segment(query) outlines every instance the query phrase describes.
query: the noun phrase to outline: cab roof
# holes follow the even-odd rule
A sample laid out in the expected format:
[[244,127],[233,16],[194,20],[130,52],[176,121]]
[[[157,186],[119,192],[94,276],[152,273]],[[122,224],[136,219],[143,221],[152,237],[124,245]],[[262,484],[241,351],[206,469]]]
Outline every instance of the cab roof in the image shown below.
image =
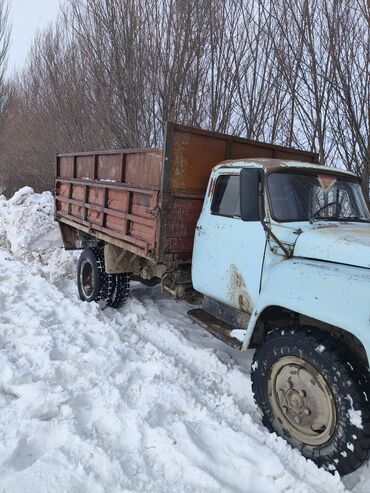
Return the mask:
[[344,169],[335,168],[309,162],[305,162],[294,160],[287,160],[268,158],[250,158],[248,159],[244,159],[226,160],[219,163],[213,170],[217,170],[221,168],[243,168],[254,167],[263,168],[265,172],[274,170],[291,168],[294,169],[311,169],[331,173],[340,173],[355,177],[357,176],[353,173]]

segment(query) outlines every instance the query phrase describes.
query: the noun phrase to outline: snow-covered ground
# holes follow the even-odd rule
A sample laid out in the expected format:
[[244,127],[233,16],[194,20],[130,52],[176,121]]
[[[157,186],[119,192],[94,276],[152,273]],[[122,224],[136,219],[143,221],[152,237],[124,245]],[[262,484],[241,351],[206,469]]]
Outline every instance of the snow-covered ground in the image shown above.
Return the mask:
[[0,492],[252,492],[351,492],[362,493],[370,491],[370,466],[366,465],[343,480],[318,468],[262,426],[250,389],[250,352],[240,353],[220,343],[188,320],[186,304],[176,302],[156,288],[150,289],[134,283],[128,304],[120,311],[102,310],[97,305],[79,302],[73,278],[77,255],[63,251],[57,225],[53,221],[53,202],[50,193],[38,195],[26,187],[8,201],[0,196]]

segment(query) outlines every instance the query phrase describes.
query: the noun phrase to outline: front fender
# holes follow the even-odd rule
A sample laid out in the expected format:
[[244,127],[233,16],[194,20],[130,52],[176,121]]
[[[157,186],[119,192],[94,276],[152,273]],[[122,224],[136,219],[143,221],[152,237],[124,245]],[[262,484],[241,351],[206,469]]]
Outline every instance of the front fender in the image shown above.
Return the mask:
[[324,322],[345,330],[356,336],[364,346],[369,362],[370,360],[370,270],[362,268],[320,261],[293,258],[281,262],[272,267],[264,282],[248,325],[242,349],[247,349],[254,329],[260,315],[265,309],[271,306],[277,306],[288,309]]

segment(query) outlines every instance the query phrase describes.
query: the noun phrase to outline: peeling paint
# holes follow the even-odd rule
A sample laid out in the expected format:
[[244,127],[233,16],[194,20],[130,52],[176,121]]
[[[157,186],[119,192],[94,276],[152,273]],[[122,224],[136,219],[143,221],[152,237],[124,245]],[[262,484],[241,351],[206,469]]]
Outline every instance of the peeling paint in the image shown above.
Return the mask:
[[215,178],[211,178],[211,181],[208,192],[208,196],[211,197],[213,196],[214,191],[216,183],[216,179]]
[[298,238],[295,245],[294,256],[358,266],[361,267],[370,268],[370,230],[369,226],[361,223],[354,223],[350,224],[341,224],[341,227],[334,227],[330,225],[326,225],[326,227],[319,227],[304,231]]
[[250,314],[253,306],[247,289],[246,284],[241,274],[237,268],[235,264],[231,264],[229,271],[228,294],[230,301],[230,305],[235,307],[246,313]]
[[187,162],[185,156],[185,151],[189,145],[191,136],[186,133],[181,133],[178,135],[176,135],[176,152],[174,152],[173,161],[172,179],[173,183],[180,183],[184,179],[184,175],[186,171],[187,166]]
[[[240,159],[234,159],[224,160],[214,167],[215,171],[222,168],[228,168],[233,167],[238,168],[242,168],[246,167],[251,168],[255,167],[262,168],[266,171],[270,171],[281,168],[302,169],[307,169],[318,170],[321,172],[333,173],[333,168],[310,162],[307,162],[307,157],[304,162],[294,158],[290,160],[286,160],[273,158],[242,158]],[[347,175],[348,176],[356,176],[355,174],[349,171],[336,169],[335,172]]]

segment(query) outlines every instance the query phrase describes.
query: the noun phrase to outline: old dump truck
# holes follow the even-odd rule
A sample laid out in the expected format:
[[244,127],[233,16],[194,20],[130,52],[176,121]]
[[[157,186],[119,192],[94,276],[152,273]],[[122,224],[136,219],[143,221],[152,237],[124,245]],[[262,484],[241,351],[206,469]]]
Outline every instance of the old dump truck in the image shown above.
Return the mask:
[[318,165],[316,154],[168,123],[163,149],[129,149],[117,151],[57,155],[55,192],[56,212],[66,249],[83,249],[78,265],[77,281],[80,298],[85,301],[97,301],[103,306],[120,307],[128,297],[130,277],[151,285],[158,284],[178,298],[202,304],[189,311],[190,317],[225,342],[238,349],[256,348],[252,368],[252,386],[256,402],[262,411],[263,423],[321,466],[346,474],[356,469],[368,458],[370,443],[369,368],[370,346],[370,215],[357,177],[351,173]]

